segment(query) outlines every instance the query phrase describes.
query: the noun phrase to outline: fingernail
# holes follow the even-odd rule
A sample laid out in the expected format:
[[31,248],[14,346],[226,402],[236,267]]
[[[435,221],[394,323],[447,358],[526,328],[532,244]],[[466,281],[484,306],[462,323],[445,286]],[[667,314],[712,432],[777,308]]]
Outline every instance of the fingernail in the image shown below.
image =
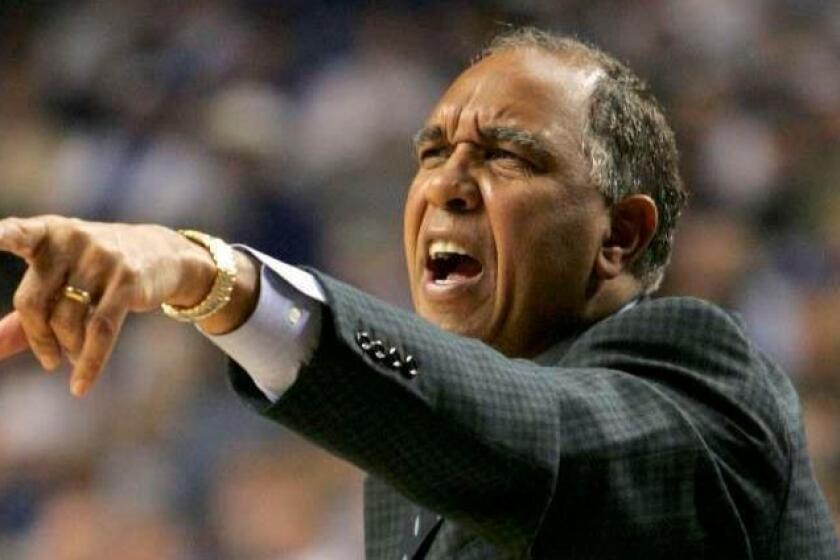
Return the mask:
[[83,396],[87,390],[88,386],[87,382],[83,380],[79,379],[71,382],[71,391],[74,396],[79,397]]

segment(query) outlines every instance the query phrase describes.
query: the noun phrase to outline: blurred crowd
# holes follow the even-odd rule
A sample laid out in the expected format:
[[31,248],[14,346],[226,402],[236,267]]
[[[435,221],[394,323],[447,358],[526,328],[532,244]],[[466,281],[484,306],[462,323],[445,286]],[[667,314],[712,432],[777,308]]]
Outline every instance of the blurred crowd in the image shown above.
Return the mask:
[[[812,457],[821,483],[840,521],[840,59],[840,3],[833,0],[541,0],[364,2],[360,0],[87,0],[40,2],[0,0],[0,216],[57,213],[93,219],[152,222],[203,229],[296,263],[316,266],[401,306],[408,306],[401,246],[401,203],[415,168],[408,142],[443,88],[504,23],[536,24],[592,41],[626,61],[652,84],[672,120],[683,155],[682,170],[692,193],[663,293],[702,296],[739,311],[762,348],[784,365],[801,392]],[[131,320],[106,375],[83,402],[69,397],[65,373],[43,376],[29,356],[1,365],[0,399],[0,558],[27,560],[150,559],[328,560],[362,558],[361,472],[248,411],[227,389],[223,357],[196,332],[156,315]],[[0,254],[0,311],[7,311],[22,264]]]

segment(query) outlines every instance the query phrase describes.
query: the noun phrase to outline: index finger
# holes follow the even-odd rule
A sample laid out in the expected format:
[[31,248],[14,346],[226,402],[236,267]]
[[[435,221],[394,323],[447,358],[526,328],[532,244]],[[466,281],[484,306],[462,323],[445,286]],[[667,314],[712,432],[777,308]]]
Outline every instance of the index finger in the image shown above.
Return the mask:
[[13,217],[0,220],[0,250],[12,253],[28,261],[34,258],[35,254],[47,235],[47,221],[46,217],[22,218]]
[[0,319],[0,361],[11,357],[29,348],[28,342],[21,324],[19,316],[17,312],[13,312]]

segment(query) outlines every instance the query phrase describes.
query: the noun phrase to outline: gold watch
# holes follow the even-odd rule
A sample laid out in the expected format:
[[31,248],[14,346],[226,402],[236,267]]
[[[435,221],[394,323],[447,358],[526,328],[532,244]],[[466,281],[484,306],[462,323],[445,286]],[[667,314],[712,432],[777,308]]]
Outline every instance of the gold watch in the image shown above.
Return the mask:
[[203,300],[193,307],[183,308],[164,303],[161,307],[163,312],[170,318],[183,322],[195,323],[206,319],[219,312],[230,302],[237,277],[237,269],[234,249],[221,239],[209,235],[195,230],[177,230],[180,234],[189,240],[205,248],[209,251],[216,266],[216,276],[209,292]]

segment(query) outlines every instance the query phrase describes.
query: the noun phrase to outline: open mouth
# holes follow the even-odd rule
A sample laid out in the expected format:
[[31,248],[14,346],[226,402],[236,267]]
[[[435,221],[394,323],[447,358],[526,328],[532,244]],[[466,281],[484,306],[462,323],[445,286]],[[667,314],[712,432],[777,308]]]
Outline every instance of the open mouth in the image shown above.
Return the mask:
[[437,285],[447,285],[460,283],[478,277],[482,272],[483,268],[481,262],[469,254],[463,247],[451,242],[442,242],[436,241],[430,246],[426,266],[431,281]]

